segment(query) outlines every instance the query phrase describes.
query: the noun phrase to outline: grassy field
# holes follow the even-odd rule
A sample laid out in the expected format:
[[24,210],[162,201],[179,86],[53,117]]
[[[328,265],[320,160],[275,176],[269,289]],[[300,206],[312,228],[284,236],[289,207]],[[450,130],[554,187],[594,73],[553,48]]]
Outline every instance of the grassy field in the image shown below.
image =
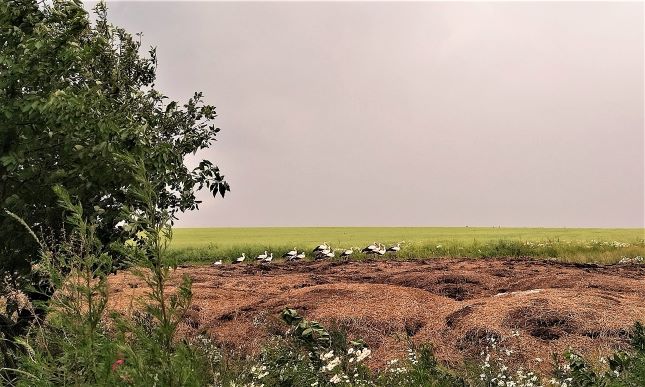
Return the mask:
[[467,242],[479,241],[484,242],[503,240],[540,242],[549,240],[556,241],[588,241],[595,240],[602,241],[637,242],[645,239],[645,229],[562,228],[502,228],[454,227],[305,227],[301,228],[174,228],[173,248],[205,247],[212,244],[223,248],[244,245],[294,245],[309,249],[325,241],[336,247],[364,246],[375,241],[390,243],[402,241],[417,243]]
[[313,228],[175,228],[170,252],[181,261],[202,262],[219,259],[230,260],[245,252],[250,257],[267,250],[278,256],[294,247],[308,252],[317,245],[327,241],[335,249],[355,247],[360,248],[375,241],[387,244],[405,241],[399,256],[403,258],[423,258],[443,256],[463,257],[527,256],[559,259],[564,261],[614,263],[625,257],[630,258],[645,255],[645,229],[561,228],[496,228],[464,227],[459,228],[437,227],[331,227]]

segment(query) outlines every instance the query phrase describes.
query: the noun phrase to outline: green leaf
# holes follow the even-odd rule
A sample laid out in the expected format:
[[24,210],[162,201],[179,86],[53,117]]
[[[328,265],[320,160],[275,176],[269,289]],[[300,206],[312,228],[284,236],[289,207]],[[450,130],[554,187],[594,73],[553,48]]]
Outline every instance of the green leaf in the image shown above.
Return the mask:
[[16,164],[16,159],[14,155],[8,154],[10,155],[7,155],[0,157],[0,163],[5,167],[7,167]]

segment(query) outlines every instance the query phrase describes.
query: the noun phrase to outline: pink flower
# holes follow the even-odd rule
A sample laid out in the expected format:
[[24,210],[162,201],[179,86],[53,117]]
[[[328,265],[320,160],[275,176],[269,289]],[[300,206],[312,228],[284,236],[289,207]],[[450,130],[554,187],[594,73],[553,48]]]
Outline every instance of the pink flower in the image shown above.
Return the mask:
[[118,359],[112,364],[111,369],[112,367],[112,371],[115,371],[120,365],[124,364],[125,360],[123,359]]

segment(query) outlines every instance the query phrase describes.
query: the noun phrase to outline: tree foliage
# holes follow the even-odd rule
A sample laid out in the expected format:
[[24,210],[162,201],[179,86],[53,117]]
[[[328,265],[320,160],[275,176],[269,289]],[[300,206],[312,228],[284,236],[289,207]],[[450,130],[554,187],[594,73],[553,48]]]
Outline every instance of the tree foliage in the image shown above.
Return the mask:
[[[0,206],[20,216],[31,228],[53,230],[63,227],[63,216],[52,187],[62,185],[83,207],[83,212],[97,227],[97,236],[105,243],[126,237],[127,231],[114,228],[124,217],[123,208],[136,209],[140,204],[132,189],[140,184],[132,166],[142,161],[149,177],[159,196],[159,210],[166,210],[174,220],[178,211],[198,209],[196,192],[205,187],[215,196],[225,194],[229,187],[219,169],[207,159],[192,170],[183,163],[185,157],[211,145],[220,129],[212,125],[217,113],[214,107],[203,102],[201,93],[197,93],[184,104],[172,101],[155,89],[156,54],[154,47],[141,56],[140,34],[135,36],[107,22],[106,7],[101,3],[95,7],[96,19],[93,23],[79,0],[59,0],[47,5],[33,0],[3,0],[0,7]],[[30,259],[37,256],[37,247],[23,227],[7,216],[0,215],[0,262],[4,269],[29,271]]]

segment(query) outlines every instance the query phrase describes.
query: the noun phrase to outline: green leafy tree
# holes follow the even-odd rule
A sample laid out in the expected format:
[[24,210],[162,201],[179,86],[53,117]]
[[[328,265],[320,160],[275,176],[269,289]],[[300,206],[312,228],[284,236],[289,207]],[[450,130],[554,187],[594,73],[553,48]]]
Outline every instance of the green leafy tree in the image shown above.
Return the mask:
[[[58,0],[49,5],[32,0],[3,0],[0,7],[0,206],[18,215],[34,229],[60,230],[64,223],[52,186],[61,185],[83,205],[83,212],[97,227],[97,235],[103,243],[125,238],[130,231],[114,228],[122,219],[124,206],[136,209],[139,203],[131,188],[138,182],[131,168],[134,162],[142,161],[155,190],[159,193],[159,210],[167,211],[173,220],[178,212],[198,208],[196,192],[203,188],[209,189],[213,195],[222,195],[230,189],[218,168],[205,159],[194,169],[186,168],[184,157],[211,145],[219,131],[213,124],[216,112],[214,107],[203,103],[201,93],[197,93],[185,103],[170,102],[155,87],[156,56],[154,47],[145,57],[140,55],[141,41],[124,30],[108,23],[105,4],[95,6],[96,22],[92,23],[80,1]],[[12,218],[0,215],[0,263],[5,270],[29,271],[30,259],[38,256],[36,244]]]
[[[215,107],[204,103],[200,92],[182,104],[172,101],[155,89],[156,55],[154,47],[142,55],[140,35],[134,36],[108,22],[106,6],[100,2],[95,8],[96,17],[93,23],[79,0],[57,0],[50,2],[31,0],[1,0],[0,5],[0,211],[0,273],[5,279],[0,285],[0,296],[7,289],[29,289],[28,294],[32,300],[47,300],[51,295],[52,285],[31,269],[41,256],[39,246],[24,226],[8,215],[8,211],[23,219],[28,228],[48,237],[49,243],[63,242],[70,229],[53,187],[62,186],[80,207],[88,223],[93,225],[96,238],[105,246],[116,245],[140,231],[132,227],[118,227],[121,221],[132,222],[124,216],[149,210],[135,191],[141,184],[134,167],[142,163],[152,188],[156,193],[156,210],[173,221],[179,212],[198,208],[197,191],[207,188],[214,196],[223,195],[230,189],[219,169],[208,160],[203,160],[192,170],[184,164],[185,157],[211,145],[220,129],[212,124],[216,116]],[[17,321],[5,325],[0,315],[0,336],[9,337],[24,329],[34,314],[25,314]],[[116,251],[110,254],[114,271],[123,265],[123,256]],[[44,312],[36,307],[35,313]]]

